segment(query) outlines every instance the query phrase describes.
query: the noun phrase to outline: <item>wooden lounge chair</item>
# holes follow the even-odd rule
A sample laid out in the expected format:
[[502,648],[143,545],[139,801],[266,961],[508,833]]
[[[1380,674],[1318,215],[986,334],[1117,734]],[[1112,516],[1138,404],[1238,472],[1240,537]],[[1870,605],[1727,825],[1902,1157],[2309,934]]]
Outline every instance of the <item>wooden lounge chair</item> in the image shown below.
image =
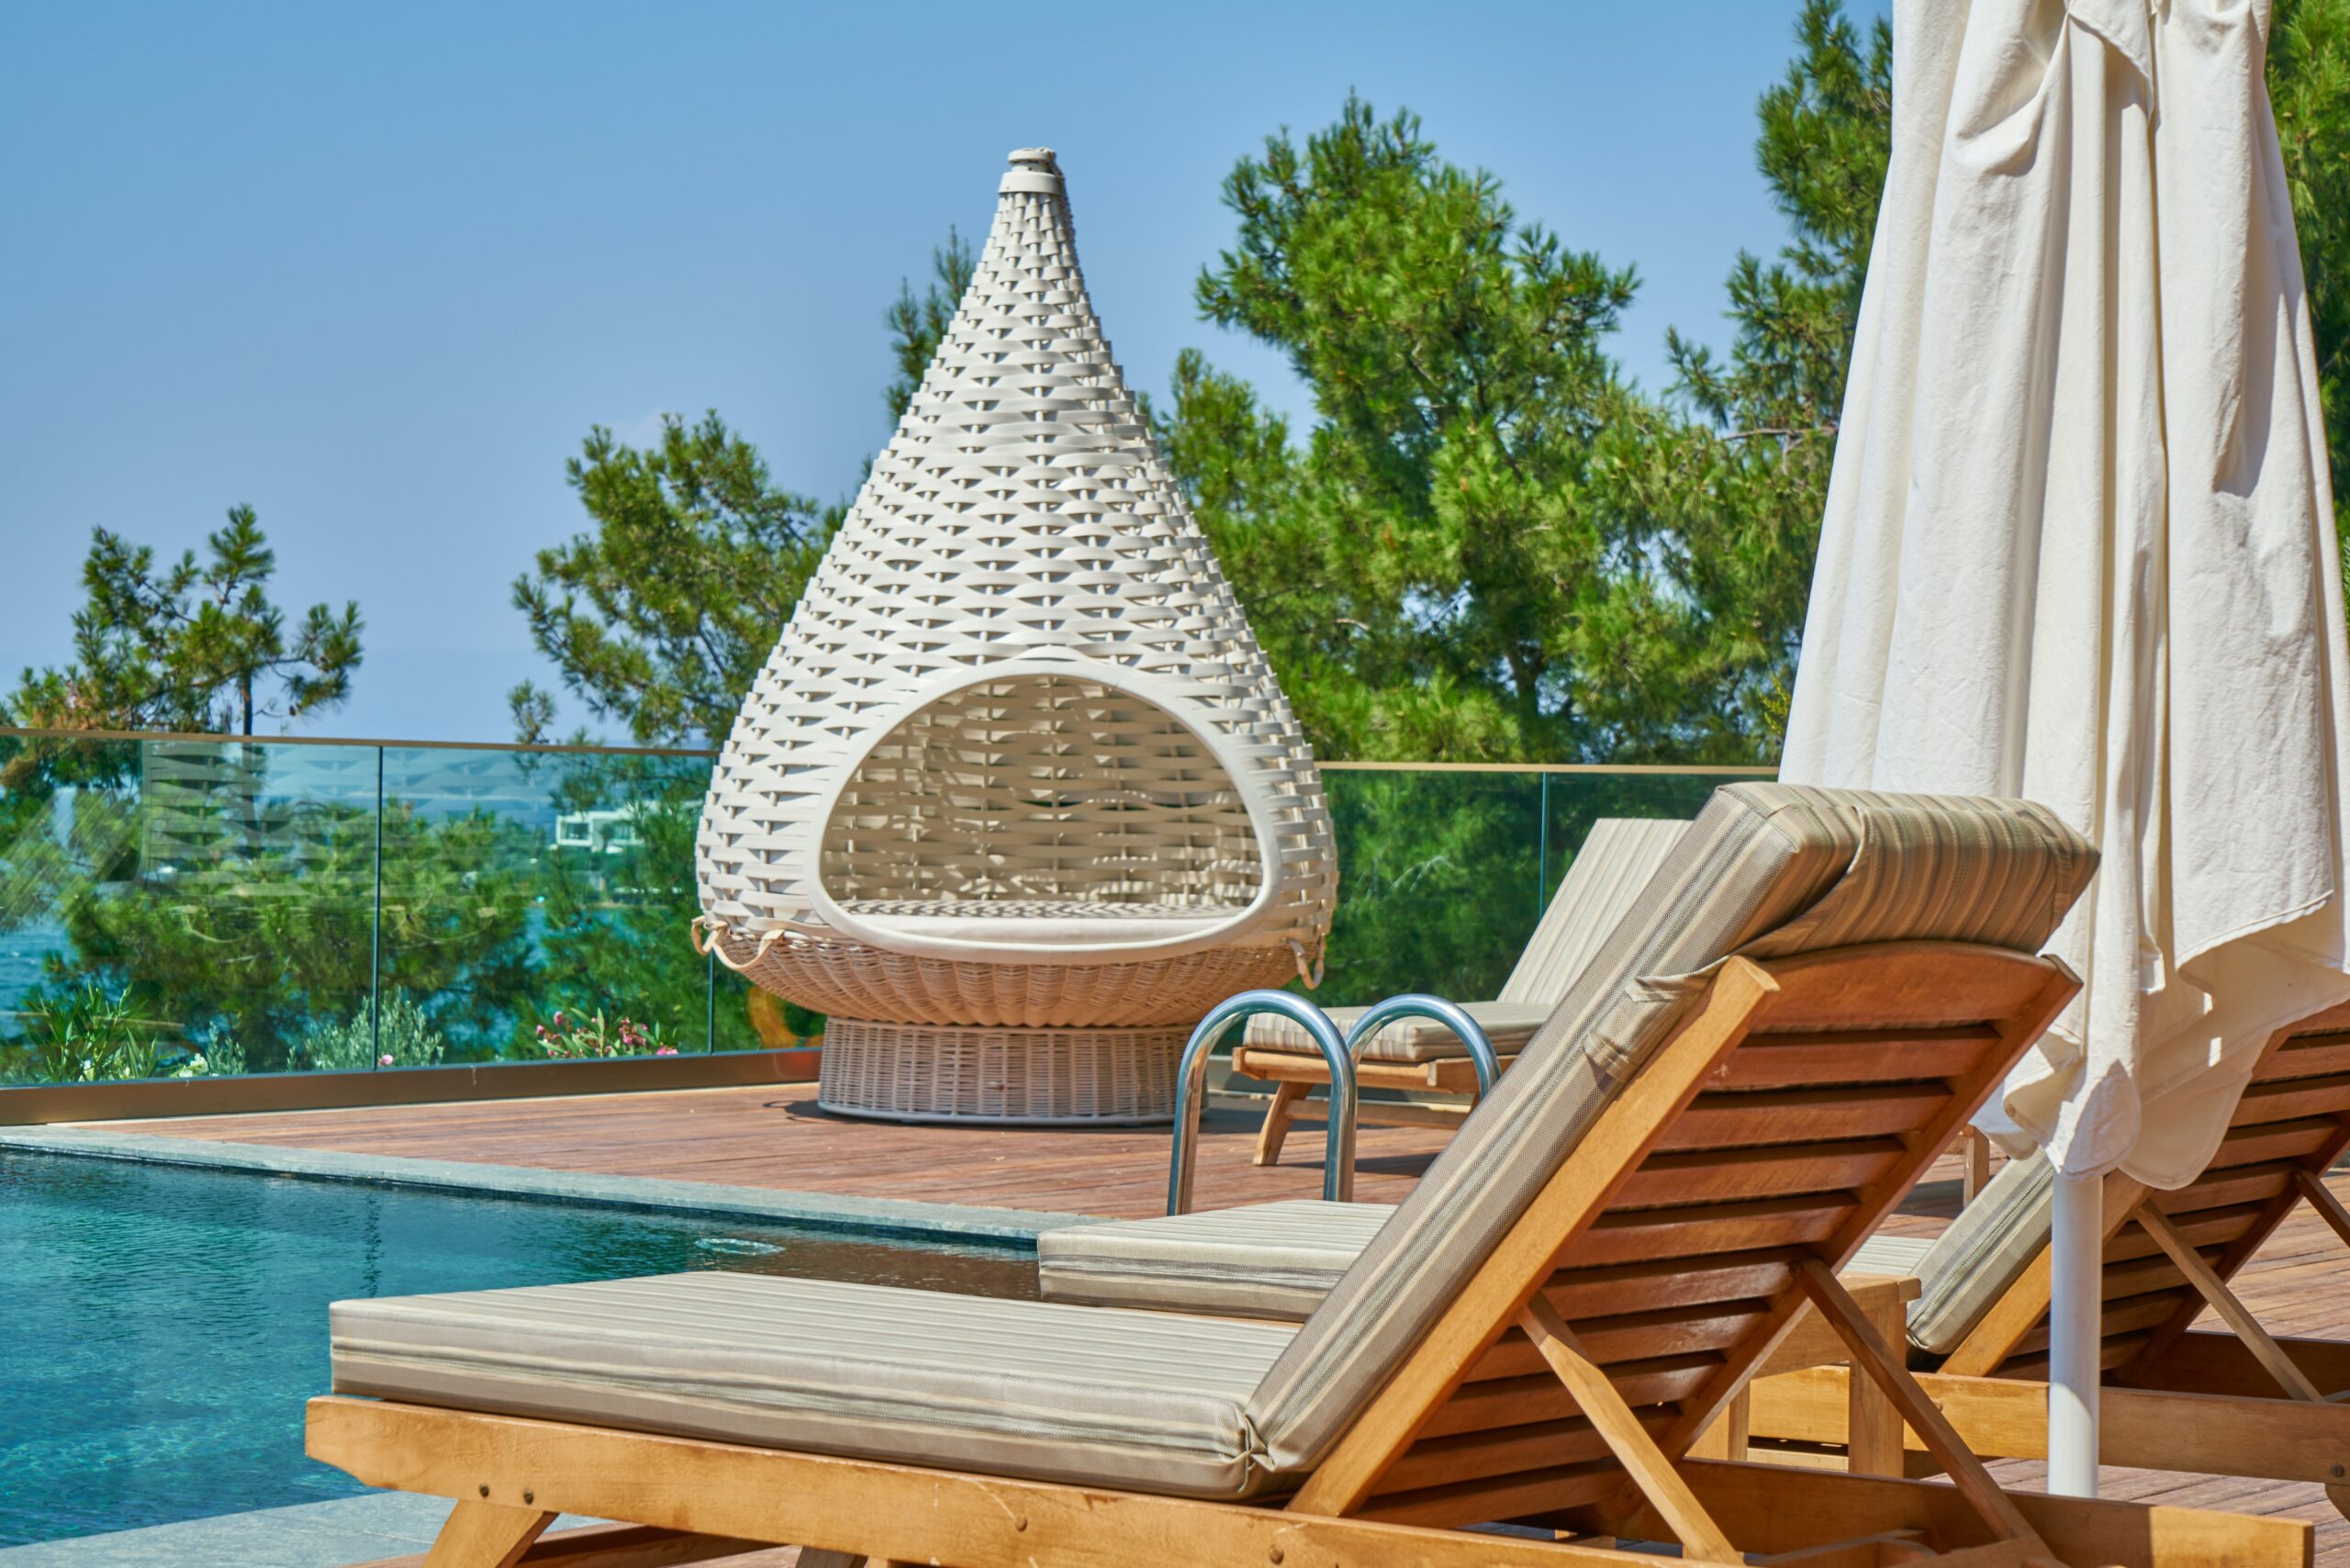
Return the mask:
[[[2317,1484],[2350,1516],[2350,1342],[2272,1336],[2234,1294],[2229,1282],[2285,1219],[2304,1202],[2347,1244],[2350,1217],[2322,1178],[2350,1147],[2350,1006],[2281,1030],[2263,1051],[2212,1160],[2195,1181],[2175,1191],[2152,1191],[2117,1173],[2104,1182],[2102,1461],[2108,1464]],[[2038,1158],[2008,1164],[1922,1262],[1923,1295],[1910,1316],[1911,1361],[1931,1372],[1920,1379],[1978,1453],[2044,1458],[2051,1169]],[[1756,1434],[1817,1440],[1835,1428],[1838,1372],[1800,1373],[1756,1391],[1752,1417]],[[2222,1321],[2224,1332],[2190,1328],[2208,1307]]]
[[[1680,820],[1602,818],[1595,822],[1496,999],[1461,1004],[1488,1037],[1504,1070],[1542,1024],[1689,824]],[[1258,1138],[1256,1164],[1275,1164],[1302,1099],[1328,1082],[1328,1070],[1314,1042],[1295,1022],[1275,1014],[1251,1017],[1232,1061],[1235,1072],[1275,1084]],[[1360,1086],[1458,1095],[1473,1104],[1477,1087],[1468,1050],[1450,1030],[1436,1020],[1411,1017],[1388,1025],[1367,1040],[1357,1070]],[[1366,1100],[1359,1104],[1358,1120],[1377,1125],[1458,1125],[1468,1105]],[[1358,1006],[1326,1010],[1342,1033],[1349,1030],[1368,1009]]]
[[[2023,807],[1741,785],[1719,794],[1647,902],[1327,1299],[1296,1327],[722,1274],[337,1305],[334,1395],[310,1405],[309,1452],[370,1484],[455,1499],[433,1568],[520,1563],[558,1510],[638,1527],[604,1561],[692,1562],[775,1541],[811,1549],[803,1562],[1157,1568],[1161,1564],[1638,1564],[1614,1540],[1675,1540],[1698,1562],[1847,1562],[2306,1564],[2310,1527],[2263,1518],[2002,1493],[1963,1447],[1833,1273],[2076,987],[2063,967],[2030,955],[2088,873],[2087,846]],[[1955,1485],[1694,1460],[1692,1447],[1811,1305],[1948,1467]],[[1472,1529],[1501,1521],[1572,1539]]]

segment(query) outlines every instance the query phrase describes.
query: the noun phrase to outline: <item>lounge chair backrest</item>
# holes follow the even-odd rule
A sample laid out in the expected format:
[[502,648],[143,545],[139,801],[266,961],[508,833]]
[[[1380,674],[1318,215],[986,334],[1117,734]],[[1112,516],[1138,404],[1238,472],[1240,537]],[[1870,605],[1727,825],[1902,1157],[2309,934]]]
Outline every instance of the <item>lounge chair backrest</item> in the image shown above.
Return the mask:
[[1556,1004],[1618,923],[1619,918],[1686,831],[1687,821],[1604,818],[1595,822],[1497,998],[1501,1002]]
[[2029,802],[1831,790],[1746,782],[1719,789],[1550,1018],[1262,1381],[1248,1403],[1248,1414],[1275,1470],[1311,1470],[1421,1340],[1598,1119],[1672,1034],[1713,972],[1734,954],[1768,960],[1863,944],[1948,940],[2036,954],[2095,868],[2094,849],[2046,811]]
[[[2153,1194],[2119,1174],[2107,1178],[2102,1331],[2106,1366],[2150,1365],[2205,1310],[2205,1299],[2143,1227],[2123,1218],[2143,1197],[2181,1239],[2200,1253],[2221,1282],[2228,1282],[2302,1199],[2297,1170],[2321,1177],[2350,1147],[2350,1008],[2343,1006],[2278,1032],[2260,1052],[2212,1157],[2192,1182]],[[2047,1338],[2045,1282],[2029,1268],[2049,1243],[2053,1169],[2037,1154],[2009,1162],[1936,1242],[1920,1265],[1921,1294],[1909,1315],[1910,1342],[1929,1356],[1948,1356],[1952,1370],[2044,1377]]]

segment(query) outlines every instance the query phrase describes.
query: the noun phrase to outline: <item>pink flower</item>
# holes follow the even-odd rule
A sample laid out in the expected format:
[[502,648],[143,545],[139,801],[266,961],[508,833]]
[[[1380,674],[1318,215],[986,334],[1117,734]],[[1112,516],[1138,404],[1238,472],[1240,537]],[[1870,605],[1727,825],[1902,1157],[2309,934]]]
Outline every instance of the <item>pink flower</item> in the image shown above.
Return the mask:
[[655,1049],[653,1054],[658,1057],[677,1055],[675,1047],[663,1046]]
[[377,1060],[377,1066],[384,1068],[388,1068],[394,1065],[394,1057],[389,1054],[380,1055]]
[[559,1010],[554,1014],[552,1022],[558,1030],[564,1026],[564,1014]]

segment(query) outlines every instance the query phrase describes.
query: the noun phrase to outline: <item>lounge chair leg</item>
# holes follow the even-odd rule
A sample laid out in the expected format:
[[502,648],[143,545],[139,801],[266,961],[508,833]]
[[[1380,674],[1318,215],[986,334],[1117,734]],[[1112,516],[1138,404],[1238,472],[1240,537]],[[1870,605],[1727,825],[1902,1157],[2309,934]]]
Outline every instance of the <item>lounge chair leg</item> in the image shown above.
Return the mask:
[[1988,1182],[1990,1175],[1990,1141],[1986,1136],[1971,1126],[1961,1130],[1957,1148],[1962,1160],[1962,1177],[1961,1207],[1970,1204]]
[[1284,1081],[1277,1083],[1260,1128],[1253,1162],[1259,1167],[1276,1165],[1293,1116],[1295,1104],[1307,1094],[1310,1086],[1301,1082]]
[[513,1568],[555,1518],[555,1513],[534,1508],[469,1499],[458,1501],[425,1558],[425,1568]]

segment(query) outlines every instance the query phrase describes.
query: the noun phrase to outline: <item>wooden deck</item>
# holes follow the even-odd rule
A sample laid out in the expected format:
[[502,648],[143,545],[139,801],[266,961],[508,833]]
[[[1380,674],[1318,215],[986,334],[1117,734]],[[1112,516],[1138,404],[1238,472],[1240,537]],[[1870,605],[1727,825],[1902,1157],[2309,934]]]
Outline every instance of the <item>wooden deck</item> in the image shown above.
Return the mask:
[[[1048,1130],[913,1126],[833,1118],[815,1110],[813,1087],[797,1085],[113,1123],[112,1127],[161,1136],[715,1182],[733,1185],[1131,1217],[1162,1211],[1169,1140],[1165,1128]],[[2278,1231],[2234,1282],[2254,1311],[2277,1333],[2350,1338],[2350,1255],[2306,1207]],[[2315,1486],[2107,1469],[2106,1496],[2298,1518],[2318,1524],[2318,1563],[2350,1568],[2350,1529]],[[1217,1110],[1203,1127],[1197,1189],[1202,1208],[1320,1195],[1322,1128],[1299,1125],[1279,1167],[1252,1167],[1253,1116]],[[1399,1201],[1442,1145],[1445,1134],[1430,1129],[1363,1127],[1359,1139],[1356,1197],[1368,1201]],[[1957,1207],[1956,1164],[1944,1159],[1886,1227],[1910,1236],[1937,1234]],[[2044,1484],[2042,1465],[2009,1461],[1993,1467],[2007,1484],[2037,1490]],[[2350,1176],[2335,1175],[2335,1190],[2350,1200]],[[788,1554],[760,1554],[761,1564],[789,1562]]]

